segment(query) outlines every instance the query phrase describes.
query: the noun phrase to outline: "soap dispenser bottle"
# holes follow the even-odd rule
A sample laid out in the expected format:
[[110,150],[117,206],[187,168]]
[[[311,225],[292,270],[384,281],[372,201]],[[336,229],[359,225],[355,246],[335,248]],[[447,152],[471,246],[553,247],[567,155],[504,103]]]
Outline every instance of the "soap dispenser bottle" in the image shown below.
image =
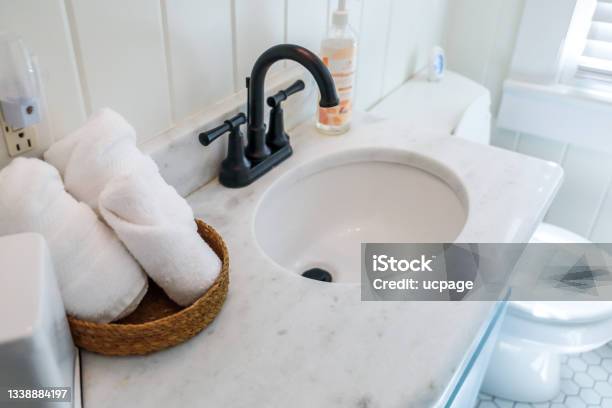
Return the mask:
[[346,0],[338,0],[338,8],[332,14],[331,25],[328,31],[328,36],[322,41],[321,50],[321,57],[333,77],[340,102],[338,106],[330,108],[318,108],[317,128],[322,132],[328,134],[340,134],[345,132],[349,129],[352,111],[354,82],[356,66],[357,42],[355,33],[348,23],[349,15],[346,5]]

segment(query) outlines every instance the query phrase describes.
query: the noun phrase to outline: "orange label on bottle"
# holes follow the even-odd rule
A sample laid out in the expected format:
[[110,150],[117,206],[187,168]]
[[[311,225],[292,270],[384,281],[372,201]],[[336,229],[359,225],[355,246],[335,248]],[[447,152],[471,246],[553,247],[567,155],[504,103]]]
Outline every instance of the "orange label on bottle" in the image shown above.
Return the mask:
[[352,111],[352,105],[356,52],[355,46],[350,48],[338,49],[328,48],[323,50],[323,61],[330,71],[334,80],[336,88],[340,101],[338,106],[330,108],[323,108],[319,107],[319,123],[330,126],[341,126],[349,122]]

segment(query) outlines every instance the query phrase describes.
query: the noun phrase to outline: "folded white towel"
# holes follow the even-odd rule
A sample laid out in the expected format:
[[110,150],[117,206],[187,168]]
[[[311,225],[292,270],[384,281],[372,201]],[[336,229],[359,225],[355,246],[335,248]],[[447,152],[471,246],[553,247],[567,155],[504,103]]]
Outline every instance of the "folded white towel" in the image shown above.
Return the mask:
[[49,245],[65,307],[69,314],[85,320],[100,322],[109,322],[125,316],[135,309],[147,290],[147,279],[140,267],[110,229],[100,221],[90,207],[77,201],[65,191],[60,176],[55,168],[40,160],[17,158],[0,172],[0,235],[28,232],[37,232],[45,237]]
[[[136,174],[114,178],[106,187],[100,196],[99,209],[106,222],[110,225],[150,276],[177,304],[185,306],[191,304],[209,288],[219,274],[221,267],[221,261],[208,245],[199,237],[190,206],[183,200],[179,204],[172,196],[177,193],[165,183]],[[191,224],[177,223],[176,219],[185,218],[191,214]]]
[[90,118],[81,128],[55,143],[44,154],[45,160],[55,166],[63,176],[66,190],[79,200],[87,204],[97,212],[98,197],[108,182],[114,177],[132,173],[149,174],[153,177],[160,177],[157,167],[151,158],[141,153],[136,144],[136,134],[133,128],[122,116],[110,109],[106,108],[101,110]]
[[[220,271],[220,260],[196,232],[193,211],[181,196],[163,180],[154,161],[138,149],[134,130],[123,117],[109,109],[103,109],[87,121],[85,125],[50,148],[45,155],[46,159],[63,171],[66,190],[78,199],[88,204],[102,215],[150,276],[178,304],[187,306],[206,291]],[[100,196],[105,189],[104,199]],[[103,203],[106,207],[102,213]]]
[[120,115],[114,111],[108,108],[103,108],[89,118],[84,125],[70,134],[56,142],[44,153],[44,159],[58,169],[62,176],[65,174],[67,166],[76,146],[82,139],[99,140],[106,139],[112,137],[118,140],[123,139],[128,139],[136,142],[136,133],[133,127]]

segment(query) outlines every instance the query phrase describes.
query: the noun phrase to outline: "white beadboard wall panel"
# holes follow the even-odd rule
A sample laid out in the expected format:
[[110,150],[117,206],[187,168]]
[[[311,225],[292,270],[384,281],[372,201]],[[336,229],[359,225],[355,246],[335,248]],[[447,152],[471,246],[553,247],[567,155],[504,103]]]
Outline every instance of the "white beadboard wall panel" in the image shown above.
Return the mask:
[[[235,92],[239,91],[245,88],[245,78],[250,75],[253,64],[259,55],[271,46],[284,42],[285,34],[285,0],[233,0],[235,16],[235,45],[236,65]],[[280,61],[272,69],[277,70],[283,65]]]
[[287,43],[298,44],[318,53],[320,52],[321,42],[326,36],[328,16],[329,0],[311,0],[306,2],[302,0],[287,0]]
[[595,221],[612,174],[612,162],[606,154],[575,146],[569,146],[562,164],[565,171],[565,180],[545,219],[548,222],[571,230],[583,236],[588,237]]
[[501,96],[502,82],[506,79],[509,69],[525,0],[450,0],[448,16],[448,28],[446,38],[446,51],[449,68],[488,87],[491,92],[492,100],[492,113],[496,114]]
[[386,58],[383,82],[383,93],[386,94],[390,92],[406,80],[412,74],[419,69],[426,63],[427,55],[420,54],[418,48],[420,40],[427,41],[421,36],[424,29],[424,22],[421,17],[428,5],[422,1],[392,0],[388,39],[386,50]]
[[513,79],[543,84],[553,84],[558,81],[560,72],[559,64],[563,57],[563,49],[567,39],[571,23],[577,3],[594,3],[596,0],[526,0],[520,26],[517,34],[516,45],[512,60],[511,69]]
[[435,38],[438,45],[442,45],[445,43],[448,33],[448,27],[450,12],[450,4],[455,0],[431,0],[431,3],[436,5],[430,9],[430,14],[427,16],[435,23],[429,28],[432,38]]
[[[41,60],[51,111],[54,138],[60,138],[82,123],[89,114],[104,106],[112,107],[125,116],[136,128],[142,141],[147,140],[181,121],[244,88],[244,80],[257,56],[269,46],[286,41],[299,43],[318,52],[326,31],[330,13],[338,6],[335,0],[316,0],[309,2],[294,0],[163,0],[152,2],[144,0],[95,2],[86,0],[50,0],[46,2],[0,0],[2,26],[22,35]],[[358,32],[359,50],[356,95],[358,107],[367,108],[414,71],[410,61],[425,61],[431,45],[443,34],[447,0],[383,0],[347,0],[351,26]],[[392,1],[396,3],[395,12],[391,6]],[[383,83],[384,76],[392,78]]]
[[132,123],[138,132],[140,140],[146,140],[169,128],[172,124],[168,74],[166,63],[161,7],[160,3],[146,0],[132,0],[128,1],[114,0],[99,1],[71,0],[69,10],[74,31],[78,37],[77,57],[81,65],[82,79],[87,107],[92,111],[108,106],[118,111]]
[[163,0],[162,5],[165,18],[168,67],[170,78],[170,87],[173,105],[173,117],[176,122],[215,103],[233,93],[234,84],[232,46],[231,3],[225,0]]
[[53,138],[58,139],[75,129],[84,121],[86,116],[70,30],[66,15],[64,0],[49,0],[45,1],[33,0],[0,0],[0,30],[14,33],[22,37],[29,49],[38,59],[42,82],[47,100],[51,131]]
[[383,78],[385,67],[386,46],[388,38],[388,31],[391,13],[391,0],[363,0],[364,2],[361,15],[358,58],[356,80],[356,99],[355,104],[358,109],[367,109],[376,103],[383,95]]
[[516,150],[517,152],[537,157],[541,159],[558,163],[562,163],[565,156],[565,152],[567,148],[567,145],[563,143],[549,139],[534,135],[526,134],[520,134]]
[[486,68],[482,82],[491,92],[491,98],[492,102],[491,109],[494,115],[498,113],[503,87],[503,81],[508,77],[518,30],[520,23],[524,6],[524,0],[513,0],[511,1],[502,1],[496,26],[495,39],[495,43],[486,62]]
[[388,94],[419,70],[426,69],[432,47],[436,45],[442,45],[444,37],[448,0],[418,0],[414,1],[392,0],[390,22],[383,83],[383,95]]
[[425,66],[428,62],[430,54],[431,48],[435,45],[443,46],[446,40],[448,25],[448,17],[450,10],[450,3],[455,0],[421,0],[425,7],[418,9],[422,10],[422,14],[411,15],[411,18],[420,19],[422,26],[421,35],[424,39],[418,41],[419,57],[421,62],[420,67]]
[[499,128],[492,131],[492,145],[543,159],[560,163],[565,173],[565,180],[544,221],[555,224],[584,236],[596,242],[612,242],[612,155],[607,153],[573,145],[568,145],[551,138],[521,133]]
[[[303,46],[320,55],[321,41],[326,37],[328,20],[329,0],[313,0],[306,2],[302,0],[286,0],[286,42]],[[285,64],[288,70],[300,65],[295,62],[286,60]],[[316,107],[310,107],[309,113],[314,114]]]
[[483,81],[489,57],[495,44],[495,36],[496,28],[500,16],[501,4],[504,0],[452,0],[450,6],[448,32],[446,44],[448,68],[479,82]]
[[[316,52],[320,52],[320,43],[326,34],[331,12],[337,7],[337,0],[161,0],[104,1],[82,0],[24,0],[20,1],[0,0],[0,29],[8,28],[23,36],[30,47],[40,56],[50,102],[54,138],[59,138],[78,126],[94,111],[105,106],[115,109],[136,127],[142,147],[155,144],[156,159],[164,167],[163,152],[171,151],[176,156],[177,137],[191,145],[190,125],[207,122],[204,118],[226,117],[217,111],[228,102],[244,97],[244,78],[249,75],[255,59],[267,48],[278,43],[289,42],[300,44]],[[356,106],[368,108],[414,72],[419,63],[427,60],[430,48],[444,36],[447,0],[347,0],[351,25],[357,33],[359,46],[356,85]],[[286,123],[289,128],[299,120],[312,119],[316,108],[317,93],[310,75],[303,75],[308,84],[307,90],[286,103]],[[194,183],[209,180],[219,163],[221,152],[203,149],[198,155],[205,163],[197,164],[207,169]],[[274,65],[268,85],[293,76],[295,64],[285,62]],[[0,166],[9,160],[0,145]]]
[[492,130],[491,137],[491,145],[495,146],[509,150],[515,150],[518,144],[519,136],[515,131],[498,128]]

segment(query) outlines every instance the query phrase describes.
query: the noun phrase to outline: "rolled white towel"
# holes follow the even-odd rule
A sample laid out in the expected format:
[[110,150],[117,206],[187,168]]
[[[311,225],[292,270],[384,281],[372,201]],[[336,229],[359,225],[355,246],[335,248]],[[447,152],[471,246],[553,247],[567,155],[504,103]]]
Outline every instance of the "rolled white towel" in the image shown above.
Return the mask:
[[[137,148],[135,130],[117,113],[109,109],[103,109],[87,121],[85,125],[50,148],[44,157],[63,171],[66,190],[102,214],[102,191],[108,188],[107,198],[109,206],[103,216],[150,276],[160,285],[175,302],[182,305],[190,304],[210,286],[220,271],[220,262],[212,250],[201,240],[196,231],[193,212],[184,199],[163,180],[154,161]],[[125,186],[126,180],[131,180],[133,175],[145,184],[146,190],[136,184],[137,192],[123,191],[118,187]],[[130,223],[134,226],[142,225],[152,228],[133,228],[138,234],[131,234]],[[134,195],[146,192],[146,200]],[[172,259],[181,253],[187,259]],[[160,266],[160,260],[168,264],[167,268]],[[180,249],[180,245],[186,245],[186,249]]]
[[37,232],[45,237],[49,245],[65,307],[69,314],[85,320],[104,323],[126,316],[136,308],[147,290],[147,278],[140,267],[111,230],[99,220],[90,207],[77,201],[65,191],[59,174],[55,168],[40,160],[17,158],[0,172],[0,235],[28,232]]
[[167,204],[168,200],[172,201],[176,192],[165,183],[155,179],[150,179],[139,174],[133,174],[113,179],[106,187],[100,196],[99,205],[100,213],[143,267],[149,276],[179,305],[186,306],[192,303],[204,293],[213,283],[219,274],[221,267],[221,262],[219,258],[197,233],[197,227],[192,217],[190,225],[175,222],[178,211],[183,213],[192,212],[187,203],[183,200],[183,208],[175,202]]
[[109,181],[114,177],[134,173],[147,174],[153,177],[160,177],[157,167],[153,160],[138,149],[135,130],[123,117],[111,109],[105,108],[93,115],[83,126],[64,138],[53,144],[44,154],[45,160],[55,166],[63,176],[66,190],[79,200],[87,204],[97,212],[98,199],[101,192]]
[[108,108],[103,108],[89,118],[84,125],[65,137],[55,142],[44,154],[44,159],[49,163],[56,167],[62,176],[65,174],[68,163],[73,153],[75,148],[81,140],[87,139],[96,140],[106,139],[110,136],[117,140],[124,139],[132,140],[135,144],[137,138],[135,130],[121,115]]

